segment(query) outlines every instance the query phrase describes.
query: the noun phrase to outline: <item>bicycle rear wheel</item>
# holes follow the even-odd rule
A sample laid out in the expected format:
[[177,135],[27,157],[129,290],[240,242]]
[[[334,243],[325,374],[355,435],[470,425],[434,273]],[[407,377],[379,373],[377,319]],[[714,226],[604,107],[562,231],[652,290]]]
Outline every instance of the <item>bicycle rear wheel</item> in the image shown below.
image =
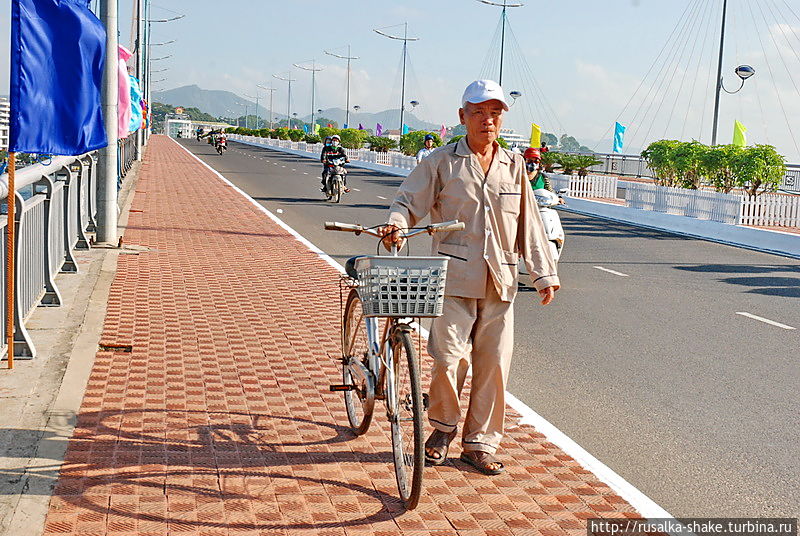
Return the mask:
[[423,399],[418,360],[411,336],[408,331],[397,330],[394,335],[392,347],[394,370],[394,406],[397,412],[390,416],[393,453],[396,477],[399,493],[407,509],[412,509],[417,506],[421,492],[424,467],[423,417]]
[[354,387],[344,393],[346,411],[351,428],[356,435],[361,435],[367,431],[370,425],[374,408],[374,386],[369,378],[363,379],[357,378],[351,371],[351,363],[360,362],[366,364],[369,352],[369,344],[367,336],[367,319],[364,315],[360,298],[356,290],[352,289],[347,300],[344,313],[343,336],[342,346],[343,350],[343,383]]

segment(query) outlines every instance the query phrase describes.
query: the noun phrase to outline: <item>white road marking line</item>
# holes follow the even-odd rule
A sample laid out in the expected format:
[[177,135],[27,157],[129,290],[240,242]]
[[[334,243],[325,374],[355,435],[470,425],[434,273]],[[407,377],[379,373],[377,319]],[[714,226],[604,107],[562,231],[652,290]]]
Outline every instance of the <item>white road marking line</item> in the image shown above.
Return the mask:
[[279,214],[282,214],[284,211],[282,209],[278,209],[275,211]]
[[388,198],[381,196],[376,196],[380,199],[386,200]]
[[310,173],[306,172],[303,172],[303,174],[307,175]]
[[629,277],[629,275],[616,271],[599,266],[594,266],[594,268],[619,276],[624,277]]
[[[607,466],[597,459],[537,413],[510,393],[506,392],[506,402],[523,417],[517,425],[532,425],[550,441],[560,447],[567,454],[573,457],[580,465],[593,473],[626,500],[645,518],[674,518],[669,513]],[[240,194],[259,210],[293,236],[331,266],[341,273],[345,272],[344,267],[323,251],[226,178],[187,149],[177,144],[202,165]],[[422,334],[427,337],[427,333],[421,329]]]
[[762,322],[771,325],[784,329],[789,330],[795,330],[795,327],[790,326],[755,315],[745,312],[736,312],[736,314]]
[[361,190],[356,188],[353,188],[351,189],[357,192],[360,192]]
[[296,171],[296,169],[292,168],[291,171]]

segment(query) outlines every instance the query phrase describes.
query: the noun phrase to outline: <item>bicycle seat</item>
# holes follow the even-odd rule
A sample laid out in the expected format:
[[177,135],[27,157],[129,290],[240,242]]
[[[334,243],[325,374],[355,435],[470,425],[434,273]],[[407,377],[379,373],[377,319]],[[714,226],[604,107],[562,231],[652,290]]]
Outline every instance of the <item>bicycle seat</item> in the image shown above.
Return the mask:
[[362,255],[356,256],[350,258],[346,261],[345,268],[347,275],[354,279],[358,279],[358,275],[355,268],[355,264],[356,260],[362,257],[364,257]]

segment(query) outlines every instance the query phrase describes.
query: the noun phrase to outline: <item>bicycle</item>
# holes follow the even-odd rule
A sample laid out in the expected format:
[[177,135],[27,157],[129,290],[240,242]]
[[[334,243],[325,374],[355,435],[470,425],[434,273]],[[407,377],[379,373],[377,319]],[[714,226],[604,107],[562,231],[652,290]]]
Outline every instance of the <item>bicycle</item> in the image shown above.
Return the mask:
[[[406,509],[415,509],[421,494],[424,465],[423,416],[428,399],[422,392],[418,359],[412,337],[415,318],[441,316],[448,259],[444,257],[424,257],[398,256],[398,248],[392,245],[391,256],[357,256],[348,260],[342,281],[349,290],[342,317],[342,385],[330,385],[330,391],[344,391],[346,412],[351,429],[357,435],[362,435],[370,428],[376,400],[384,400],[391,427],[393,461],[399,493]],[[407,239],[423,233],[462,231],[465,226],[462,222],[452,221],[400,231],[400,237]],[[376,228],[366,228],[357,224],[326,222],[325,229],[381,237]],[[382,335],[378,337],[380,318],[385,318]]]

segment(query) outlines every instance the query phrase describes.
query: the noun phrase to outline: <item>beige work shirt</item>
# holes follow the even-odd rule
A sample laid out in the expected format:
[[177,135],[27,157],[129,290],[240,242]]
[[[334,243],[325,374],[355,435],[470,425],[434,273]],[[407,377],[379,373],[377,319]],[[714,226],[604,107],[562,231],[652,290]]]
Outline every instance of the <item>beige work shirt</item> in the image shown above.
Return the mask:
[[488,273],[492,278],[502,301],[512,301],[516,294],[518,283],[518,262],[521,255],[531,276],[533,286],[538,290],[560,285],[555,264],[550,253],[542,221],[526,176],[524,158],[498,146],[488,172],[485,176],[480,163],[467,144],[465,136],[458,143],[439,148],[419,163],[403,182],[390,209],[389,223],[402,228],[412,227],[429,214],[433,223],[455,220],[465,222],[466,230],[433,234],[432,254],[449,256],[446,295],[468,298],[484,298]]

